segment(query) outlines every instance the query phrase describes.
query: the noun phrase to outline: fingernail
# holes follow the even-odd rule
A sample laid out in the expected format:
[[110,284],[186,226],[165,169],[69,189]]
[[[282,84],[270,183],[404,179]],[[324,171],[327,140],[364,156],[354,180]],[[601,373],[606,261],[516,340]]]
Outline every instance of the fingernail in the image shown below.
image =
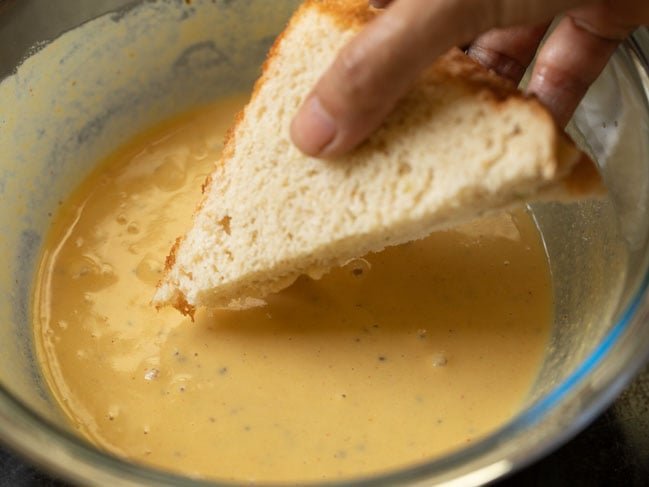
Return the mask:
[[311,95],[299,110],[291,125],[291,136],[296,146],[301,150],[308,155],[315,156],[320,155],[323,151],[333,140],[337,132],[337,126],[334,120],[328,112],[323,107],[317,95]]

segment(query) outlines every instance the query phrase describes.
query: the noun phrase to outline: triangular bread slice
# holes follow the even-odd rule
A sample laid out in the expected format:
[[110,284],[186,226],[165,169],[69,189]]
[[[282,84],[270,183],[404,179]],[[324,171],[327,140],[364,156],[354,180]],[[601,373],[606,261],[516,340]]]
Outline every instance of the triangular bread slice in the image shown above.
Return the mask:
[[192,316],[196,306],[227,307],[283,289],[302,274],[317,274],[357,256],[418,238],[490,212],[530,200],[584,193],[600,186],[598,175],[591,162],[570,142],[541,103],[520,93],[512,84],[474,62],[457,49],[447,53],[425,72],[370,141],[340,160],[322,160],[304,156],[289,140],[289,125],[302,100],[341,47],[378,12],[368,7],[366,0],[312,0],[302,4],[272,48],[251,99],[229,133],[223,155],[204,186],[204,195],[195,213],[192,228],[176,242],[167,260],[165,272],[154,298],[155,306],[169,304]]

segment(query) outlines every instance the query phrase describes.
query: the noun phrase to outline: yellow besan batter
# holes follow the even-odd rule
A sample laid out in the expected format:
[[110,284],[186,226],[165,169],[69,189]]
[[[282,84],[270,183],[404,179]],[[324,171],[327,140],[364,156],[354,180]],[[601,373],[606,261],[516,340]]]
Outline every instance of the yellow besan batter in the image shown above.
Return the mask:
[[140,137],[111,156],[64,204],[47,240],[35,288],[34,311],[38,355],[51,390],[78,430],[102,448],[135,461],[186,474],[249,481],[307,481],[373,474],[407,466],[462,447],[498,427],[518,410],[540,366],[551,323],[551,296],[549,272],[541,242],[530,216],[523,211],[502,215],[356,260],[316,281],[304,277],[262,307],[244,311],[200,311],[194,324],[173,309],[154,310],[149,303],[172,241],[186,229],[204,179],[220,152],[222,135],[243,100],[233,98],[184,116]]

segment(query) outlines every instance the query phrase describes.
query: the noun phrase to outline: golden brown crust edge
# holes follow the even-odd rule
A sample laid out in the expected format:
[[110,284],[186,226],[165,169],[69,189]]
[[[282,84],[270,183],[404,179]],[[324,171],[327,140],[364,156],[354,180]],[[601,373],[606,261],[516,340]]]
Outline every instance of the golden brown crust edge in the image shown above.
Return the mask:
[[341,30],[358,30],[378,15],[380,11],[368,5],[368,0],[307,0],[303,5],[304,8],[314,7],[324,14],[329,16]]
[[[188,303],[183,295],[178,291],[172,306],[179,310],[184,316],[189,316],[193,322],[196,308]],[[184,239],[184,235],[176,239],[169,252],[165,260],[163,275],[165,275],[170,272],[176,261],[176,255],[180,245]],[[154,305],[158,311],[163,305],[158,304]],[[156,287],[156,291],[160,287],[162,280],[160,280]]]
[[572,200],[588,196],[602,196],[606,194],[606,189],[596,164],[589,156],[579,149],[540,100],[535,95],[523,93],[509,80],[484,67],[474,59],[469,57],[457,48],[453,48],[439,59],[432,67],[438,77],[445,77],[464,84],[467,89],[478,89],[482,91],[482,96],[488,97],[497,102],[506,102],[516,98],[524,101],[534,107],[539,115],[545,117],[553,124],[557,138],[555,152],[558,166],[557,170],[561,172],[568,170],[567,176],[560,182],[552,193],[562,200]]

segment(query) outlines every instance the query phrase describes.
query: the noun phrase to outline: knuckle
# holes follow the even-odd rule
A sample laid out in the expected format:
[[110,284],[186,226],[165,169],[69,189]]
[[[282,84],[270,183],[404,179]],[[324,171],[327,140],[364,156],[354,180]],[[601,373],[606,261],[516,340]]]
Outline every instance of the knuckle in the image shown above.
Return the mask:
[[535,84],[544,91],[553,92],[561,92],[568,96],[579,96],[583,95],[590,85],[590,81],[576,73],[554,66],[543,65],[538,68],[535,74]]

